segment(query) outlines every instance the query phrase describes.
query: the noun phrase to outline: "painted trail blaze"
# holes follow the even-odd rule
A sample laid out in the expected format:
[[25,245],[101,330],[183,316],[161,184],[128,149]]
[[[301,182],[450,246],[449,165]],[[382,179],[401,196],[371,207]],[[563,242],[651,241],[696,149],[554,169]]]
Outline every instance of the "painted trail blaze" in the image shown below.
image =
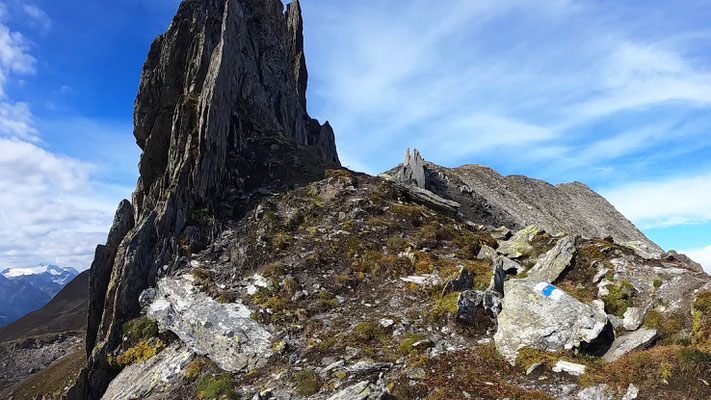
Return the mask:
[[542,289],[542,293],[546,296],[549,297],[553,292],[553,291],[557,288],[551,285],[547,285]]

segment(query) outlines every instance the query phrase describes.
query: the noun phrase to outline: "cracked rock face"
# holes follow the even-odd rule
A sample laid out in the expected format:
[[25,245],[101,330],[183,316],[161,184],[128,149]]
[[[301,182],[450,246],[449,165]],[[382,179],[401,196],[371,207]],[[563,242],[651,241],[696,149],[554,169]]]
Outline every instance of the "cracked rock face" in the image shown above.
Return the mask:
[[264,366],[272,354],[271,335],[263,326],[250,318],[250,310],[240,303],[221,304],[211,298],[192,284],[192,276],[185,276],[178,278],[164,278],[159,281],[152,301],[147,310],[147,315],[156,321],[160,328],[174,332],[188,348],[198,354],[208,356],[222,369],[232,372],[244,372]]
[[98,399],[116,374],[107,363],[107,354],[121,342],[121,326],[140,312],[138,297],[143,290],[155,284],[158,277],[170,274],[181,255],[181,237],[194,253],[215,234],[215,229],[195,221],[196,210],[205,210],[216,219],[239,218],[250,198],[264,192],[277,192],[296,184],[305,184],[322,178],[326,169],[340,167],[331,126],[311,118],[306,111],[307,74],[304,54],[301,11],[298,0],[285,7],[280,0],[183,0],[168,30],[153,42],[144,65],[134,111],[134,135],[142,153],[139,168],[140,175],[131,203],[122,203],[107,244],[98,249],[92,269],[87,338],[88,366],[68,395],[68,399]]
[[497,350],[509,363],[514,364],[520,348],[529,347],[551,351],[578,348],[601,355],[607,350],[614,339],[614,335],[605,314],[583,303],[561,290],[545,282],[534,282],[526,280],[513,279],[506,282],[502,309],[498,316],[498,330],[494,337]]
[[181,384],[183,373],[188,363],[192,360],[194,352],[177,343],[170,346],[156,356],[125,368],[111,383],[104,394],[101,400],[148,399],[163,399],[173,390]]

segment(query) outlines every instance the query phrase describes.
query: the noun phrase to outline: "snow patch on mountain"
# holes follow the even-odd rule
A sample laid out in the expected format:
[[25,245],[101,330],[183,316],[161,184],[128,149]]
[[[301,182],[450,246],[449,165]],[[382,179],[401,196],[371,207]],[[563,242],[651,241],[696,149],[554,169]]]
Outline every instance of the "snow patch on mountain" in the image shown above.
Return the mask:
[[41,275],[46,275],[53,282],[62,286],[78,275],[78,271],[70,267],[61,267],[56,265],[46,264],[40,264],[34,267],[20,268],[7,268],[0,273],[3,276],[8,279],[13,279],[26,276]]

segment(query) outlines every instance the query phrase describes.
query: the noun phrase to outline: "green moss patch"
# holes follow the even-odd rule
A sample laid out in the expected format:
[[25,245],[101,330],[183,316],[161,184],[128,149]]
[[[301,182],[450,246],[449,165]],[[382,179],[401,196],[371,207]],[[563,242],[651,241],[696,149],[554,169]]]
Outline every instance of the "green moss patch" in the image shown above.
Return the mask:
[[707,314],[711,314],[711,292],[704,292],[699,294],[696,299],[694,303],[694,308],[702,313]]
[[108,360],[109,364],[116,368],[122,368],[148,359],[158,354],[166,345],[159,339],[155,340],[142,340],[134,346],[116,356],[109,355]]
[[159,332],[157,324],[152,320],[145,316],[143,316],[129,321],[122,326],[122,331],[123,335],[135,340],[148,339],[155,337],[157,337]]
[[216,376],[204,376],[199,379],[197,383],[196,388],[198,399],[221,399],[230,400],[237,399],[237,395],[233,387],[232,375],[226,372]]
[[426,338],[424,335],[411,333],[406,335],[400,343],[398,347],[398,351],[403,355],[407,355],[413,352],[413,344],[425,339]]
[[296,392],[301,395],[306,396],[310,396],[318,393],[322,387],[323,383],[317,373],[310,369],[306,369],[297,372],[293,377],[293,380],[296,386]]

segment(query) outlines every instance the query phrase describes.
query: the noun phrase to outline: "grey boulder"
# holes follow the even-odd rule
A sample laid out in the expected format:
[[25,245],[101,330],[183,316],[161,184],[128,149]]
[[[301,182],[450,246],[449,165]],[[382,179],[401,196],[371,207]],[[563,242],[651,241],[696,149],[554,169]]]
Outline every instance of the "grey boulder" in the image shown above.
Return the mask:
[[499,247],[497,248],[497,252],[513,259],[521,257],[527,254],[533,250],[533,247],[530,243],[537,234],[541,232],[541,229],[536,226],[531,225],[517,232],[508,240],[499,242]]
[[491,260],[492,262],[497,260],[498,256],[496,250],[489,246],[485,245],[483,245],[480,250],[477,256],[478,261],[479,260]]
[[639,308],[635,307],[630,307],[623,313],[623,325],[625,329],[629,331],[633,331],[640,327],[643,321],[645,315],[644,311]]
[[521,274],[524,270],[523,266],[517,262],[506,257],[500,256],[497,262],[497,266],[503,269],[506,273]]
[[513,279],[506,282],[501,312],[497,315],[498,329],[494,337],[497,350],[509,363],[514,364],[520,348],[528,347],[551,351],[576,348],[585,352],[601,356],[608,350],[614,339],[614,333],[606,315],[598,310],[581,302],[562,290],[545,282],[538,282],[527,280]]
[[209,357],[221,368],[231,372],[248,371],[265,365],[268,359],[272,354],[271,335],[263,326],[250,318],[251,311],[240,303],[221,304],[196,288],[193,284],[191,274],[176,278],[164,278],[159,281],[154,297],[147,310],[147,315],[154,320],[162,330],[171,330],[194,352]]

